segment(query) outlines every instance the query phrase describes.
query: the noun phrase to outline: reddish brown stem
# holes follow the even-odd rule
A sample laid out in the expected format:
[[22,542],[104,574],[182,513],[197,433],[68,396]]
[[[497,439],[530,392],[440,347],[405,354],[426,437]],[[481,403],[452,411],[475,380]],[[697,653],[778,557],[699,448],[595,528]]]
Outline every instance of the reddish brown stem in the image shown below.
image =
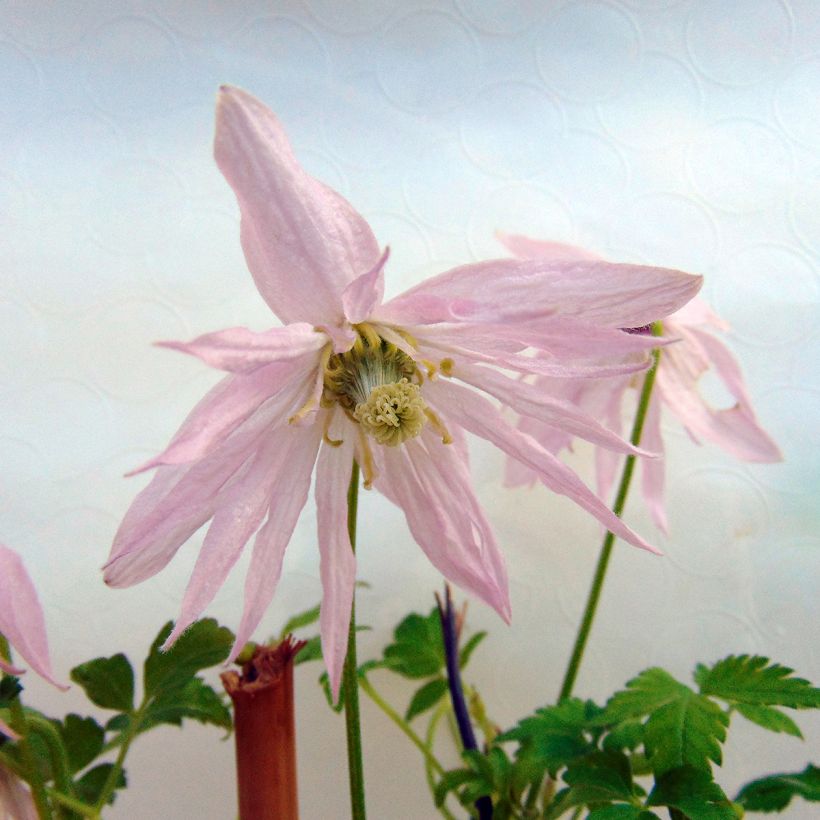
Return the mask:
[[293,684],[293,658],[305,642],[295,642],[289,636],[276,647],[258,646],[250,660],[242,666],[241,674],[234,671],[222,673],[223,684],[234,705],[239,814],[240,820],[298,820],[296,753]]

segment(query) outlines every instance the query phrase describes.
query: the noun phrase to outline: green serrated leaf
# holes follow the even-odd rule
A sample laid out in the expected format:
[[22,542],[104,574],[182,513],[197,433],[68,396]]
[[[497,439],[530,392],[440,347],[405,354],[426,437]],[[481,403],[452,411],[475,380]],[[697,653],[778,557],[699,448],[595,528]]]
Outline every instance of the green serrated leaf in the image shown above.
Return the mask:
[[81,716],[73,713],[66,716],[60,728],[61,735],[68,759],[71,773],[75,773],[84,768],[101,753],[104,743],[105,731],[93,718]]
[[144,667],[144,687],[147,696],[157,695],[170,689],[184,687],[193,676],[201,670],[218,664],[226,658],[234,640],[233,632],[224,627],[220,627],[215,619],[209,618],[195,622],[185,631],[168,651],[161,653],[160,648],[171,631],[173,625],[170,621],[164,626],[153,643]]
[[573,791],[584,790],[584,802],[593,802],[597,800],[628,800],[633,796],[632,775],[628,758],[620,752],[602,752],[596,751],[572,762],[562,777]]
[[741,703],[736,703],[735,708],[738,712],[749,720],[765,728],[775,732],[783,732],[802,739],[803,735],[797,725],[790,717],[774,707]]
[[405,716],[405,720],[410,721],[416,716],[426,711],[436,705],[446,693],[448,686],[446,680],[439,678],[435,678],[422,686],[415,692],[410,703]]
[[[89,770],[74,784],[77,797],[87,805],[94,805],[99,798],[113,765],[109,763],[103,763]],[[127,781],[125,773],[121,771],[115,785],[115,789],[121,789],[127,787]],[[112,791],[107,803],[113,804],[116,797],[116,791]]]
[[733,703],[744,703],[754,705],[784,706],[798,709],[820,707],[820,688],[813,687],[809,681],[792,676],[794,670],[771,662],[763,656],[731,656],[714,664],[711,668],[701,665],[696,668],[694,677],[702,693]]
[[487,631],[480,631],[471,636],[464,645],[460,651],[459,656],[459,665],[461,669],[464,669],[467,665],[474,651],[487,635]]
[[820,802],[820,768],[810,764],[802,772],[789,774],[778,774],[758,779],[744,786],[734,800],[749,811],[771,812],[780,811],[787,807],[793,798],[798,796],[810,802]]
[[692,691],[661,668],[655,667],[646,670],[626,683],[627,689],[613,695],[596,721],[602,725],[614,724],[648,715],[660,707],[680,697],[682,691]]
[[631,719],[615,725],[603,739],[603,748],[608,751],[633,750],[643,743],[644,730],[643,723],[638,719]]
[[176,687],[170,688],[150,702],[146,710],[144,718],[140,726],[141,733],[159,724],[168,724],[180,726],[185,718],[197,720],[202,723],[216,726],[229,730],[233,727],[230,711],[216,691],[199,677],[190,678],[182,688]]
[[446,664],[438,609],[434,608],[427,617],[412,612],[394,630],[394,642],[386,647],[384,651],[385,666],[395,672],[411,679],[427,678],[439,674]]
[[734,808],[718,784],[714,782],[710,772],[689,766],[684,766],[667,772],[656,779],[656,784],[647,801],[647,806],[667,806],[681,810],[689,820],[737,820]]
[[82,664],[71,670],[70,676],[72,680],[83,688],[91,701],[102,708],[128,712],[133,710],[134,690],[134,672],[125,654],[119,653],[109,658],[100,657]]
[[310,609],[297,614],[292,617],[286,622],[281,631],[279,637],[279,641],[283,640],[287,635],[299,629],[317,622],[320,616],[320,605],[318,604]]
[[686,688],[678,697],[655,710],[645,724],[644,741],[650,763],[656,775],[661,775],[670,770],[687,765],[710,771],[709,760],[719,764],[722,760],[721,743],[725,740],[728,718],[720,708],[707,698]]
[[476,775],[473,771],[464,769],[459,769],[445,772],[436,786],[434,793],[434,800],[437,807],[441,807],[446,799],[447,795],[467,783],[475,779]]
[[658,820],[657,815],[647,810],[633,805],[621,803],[594,809],[587,816],[587,820]]

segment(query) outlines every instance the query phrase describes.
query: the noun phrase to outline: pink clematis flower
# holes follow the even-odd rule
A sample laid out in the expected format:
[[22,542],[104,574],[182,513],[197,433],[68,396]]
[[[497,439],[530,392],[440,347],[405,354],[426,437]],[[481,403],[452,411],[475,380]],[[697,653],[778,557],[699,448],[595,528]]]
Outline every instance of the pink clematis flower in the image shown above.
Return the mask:
[[[679,340],[663,350],[643,432],[642,444],[651,451],[662,454],[664,449],[660,426],[662,405],[668,407],[683,425],[694,442],[711,441],[735,457],[748,462],[775,462],[783,459],[778,447],[757,421],[739,365],[726,346],[709,329],[728,330],[728,324],[717,316],[702,299],[697,298],[663,319],[664,335]],[[620,434],[623,403],[627,393],[637,384],[633,376],[596,380],[540,379],[542,387],[568,400],[605,423],[611,429]],[[575,260],[593,261],[599,257],[585,250],[568,245],[498,232],[497,237],[517,257],[564,263]],[[664,532],[668,531],[664,501],[665,467],[662,459],[642,460],[642,493],[655,523]],[[710,368],[715,371],[735,400],[734,406],[716,410],[698,393],[698,381]],[[601,498],[609,498],[621,458],[610,450],[596,449],[597,490]],[[533,419],[522,418],[519,428],[537,439],[553,453],[571,445],[571,436],[548,429]],[[532,483],[537,477],[520,464],[508,461],[507,483],[513,486]],[[633,325],[631,333],[649,330]]]
[[[0,543],[0,632],[31,667],[42,677],[60,689],[69,688],[56,681],[52,675],[44,617],[35,588],[18,554]],[[10,675],[21,675],[25,670],[13,665],[0,654],[0,670]],[[15,733],[0,719],[0,733],[16,739]]]
[[[537,442],[508,424],[487,394],[547,423],[623,453],[634,449],[572,405],[500,372],[586,377],[643,370],[651,340],[618,332],[620,326],[643,324],[680,307],[699,289],[701,278],[675,271],[602,262],[559,264],[506,260],[467,265],[444,273],[383,304],[383,270],[389,252],[381,253],[370,227],[344,198],[307,174],[297,162],[278,120],[262,103],[242,90],[223,86],[217,100],[215,160],[237,196],[241,214],[241,240],[248,266],[263,298],[285,326],[258,333],[241,327],[207,334],[189,343],[166,343],[229,373],[194,409],[165,451],[141,469],[158,467],[156,476],[135,500],[116,534],[104,579],[112,586],[134,585],[161,570],[197,528],[212,519],[169,644],[205,609],[250,538],[256,534],[233,657],[250,637],[270,601],[281,572],[283,554],[308,494],[314,463],[322,601],[320,624],[323,652],[334,691],[339,689],[356,568],[346,526],[346,494],[354,458],[362,468],[365,487],[374,486],[403,509],[411,532],[434,565],[450,580],[481,598],[508,620],[510,608],[504,559],[471,486],[463,431],[481,436],[529,466],[548,487],[574,500],[634,545],[653,549],[608,510],[577,476]],[[602,366],[590,365],[589,357],[611,349],[639,360]],[[527,347],[542,351],[544,359],[523,354]]]

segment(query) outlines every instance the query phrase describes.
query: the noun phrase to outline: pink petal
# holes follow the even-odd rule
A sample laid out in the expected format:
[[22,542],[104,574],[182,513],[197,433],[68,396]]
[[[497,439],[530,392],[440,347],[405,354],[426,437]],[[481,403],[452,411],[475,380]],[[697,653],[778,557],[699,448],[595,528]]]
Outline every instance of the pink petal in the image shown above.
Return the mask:
[[287,470],[280,470],[270,493],[270,501],[267,520],[256,536],[252,556],[245,583],[245,601],[243,613],[234,645],[226,663],[232,662],[252,635],[259,623],[272,598],[280,577],[285,550],[308,496],[312,470],[321,438],[319,425],[309,428],[292,428],[286,444],[287,452],[284,457]]
[[702,277],[668,269],[628,264],[614,264],[603,261],[553,261],[508,259],[483,262],[459,267],[427,280],[385,304],[377,313],[381,321],[409,324],[424,324],[455,320],[501,322],[533,318],[548,312],[565,316],[576,316],[590,323],[613,327],[639,327],[666,316],[680,308],[696,294],[702,283]]
[[0,670],[9,675],[19,676],[25,673],[25,669],[14,666],[6,661],[0,656]]
[[331,431],[329,436],[344,441],[338,448],[323,444],[318,457],[315,485],[320,561],[320,572],[323,589],[320,619],[323,657],[327,668],[334,700],[338,696],[346,650],[356,571],[356,561],[350,542],[347,526],[347,492],[351,476],[354,450],[354,436],[351,424],[347,423],[344,432]]
[[261,295],[283,323],[305,321],[311,324],[340,324],[343,318],[342,294],[346,286],[363,273],[371,269],[379,257],[378,245],[369,226],[345,199],[307,174],[298,163],[279,121],[259,100],[237,88],[222,86],[218,95],[214,152],[217,164],[236,194],[241,212],[241,239],[247,262]]
[[[668,523],[664,503],[665,465],[663,458],[641,461],[642,479],[642,493],[653,520],[658,528],[664,533],[668,533]],[[648,407],[642,435],[642,444],[663,455],[664,445],[661,430],[661,401],[659,396],[653,396]]]
[[701,297],[696,297],[668,318],[678,324],[686,325],[701,324],[708,325],[716,329],[724,331],[728,331],[731,326],[727,322],[717,315]]
[[490,526],[474,494],[468,468],[459,451],[451,445],[443,445],[439,437],[427,431],[423,436],[408,442],[399,448],[380,448],[378,456],[382,464],[382,475],[377,484],[378,488],[402,508],[413,536],[433,564],[445,577],[490,605],[509,623],[510,609],[508,582],[504,560]]
[[[20,736],[6,723],[0,718],[0,735],[3,735],[13,741],[19,740]],[[4,807],[2,796],[2,785],[0,785],[0,810]],[[15,672],[9,672],[7,673],[17,675],[21,674],[20,670]],[[0,778],[2,778],[3,774],[2,766],[0,764]]]
[[[180,615],[162,649],[167,649],[201,614],[224,582],[248,541],[261,524],[270,505],[274,488],[290,480],[290,460],[296,455],[299,445],[307,444],[304,430],[286,427],[270,435],[263,441],[245,470],[220,497],[213,519],[203,543],[183,600]],[[314,441],[318,441],[318,431],[307,428]]]
[[[19,778],[0,763],[0,816],[6,820],[38,820],[38,812],[31,793],[25,784]],[[0,721],[0,732],[5,724]],[[9,737],[17,738],[12,732]]]
[[317,328],[327,335],[330,339],[333,345],[333,351],[336,353],[342,353],[346,352],[352,347],[355,342],[357,337],[355,331],[346,323],[340,326],[328,325],[318,325]]
[[387,246],[382,255],[374,267],[369,271],[362,274],[348,284],[344,291],[342,298],[345,316],[351,324],[363,322],[371,316],[377,306],[381,304],[384,292],[384,278],[383,269],[389,257],[390,250]]
[[319,351],[327,342],[322,333],[317,333],[311,325],[304,323],[297,323],[259,333],[239,327],[202,335],[191,342],[165,341],[156,343],[160,346],[177,350],[199,358],[211,367],[232,372],[248,373],[273,362],[292,361],[309,353]]
[[[612,496],[615,479],[618,472],[622,468],[623,460],[619,454],[598,447],[595,452],[596,474],[596,488],[598,496],[606,503],[610,503],[614,500]],[[624,396],[629,384],[626,380],[612,380],[609,385],[609,394],[605,396],[600,411],[600,416],[611,430],[618,435],[622,435],[622,408]],[[663,452],[662,448],[652,452]]]
[[437,382],[427,386],[426,393],[453,421],[476,435],[489,441],[536,472],[543,483],[554,492],[565,495],[593,515],[615,534],[632,544],[656,553],[660,551],[645,541],[628,527],[592,493],[574,472],[541,446],[535,439],[511,427],[504,419],[499,410],[479,394],[452,383]]
[[56,681],[52,675],[44,615],[34,586],[18,554],[0,543],[0,631],[13,647],[36,673],[60,689],[69,688]]
[[458,365],[453,370],[454,377],[494,396],[520,414],[536,419],[573,436],[577,436],[616,452],[650,455],[647,451],[636,448],[606,428],[590,415],[571,402],[553,398],[540,386],[513,379],[486,367],[472,365]]
[[539,240],[516,234],[508,234],[501,231],[495,231],[495,238],[514,255],[523,259],[541,259],[555,261],[586,260],[597,260],[603,258],[598,255],[576,246],[558,242]]
[[193,409],[164,451],[130,473],[134,475],[157,466],[189,463],[208,454],[249,418],[256,414],[269,420],[270,424],[285,420],[305,402],[310,383],[318,370],[318,358],[310,354],[293,361],[274,362],[250,373],[232,375],[219,382]]

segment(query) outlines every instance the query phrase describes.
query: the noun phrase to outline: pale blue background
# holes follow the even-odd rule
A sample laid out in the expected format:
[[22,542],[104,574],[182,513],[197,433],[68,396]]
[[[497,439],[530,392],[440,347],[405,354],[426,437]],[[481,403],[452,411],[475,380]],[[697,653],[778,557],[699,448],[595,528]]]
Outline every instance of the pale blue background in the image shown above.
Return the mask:
[[[144,479],[123,480],[121,474],[158,450],[215,375],[188,358],[149,345],[241,323],[261,330],[272,322],[240,257],[235,202],[210,159],[214,91],[221,82],[239,83],[279,113],[305,166],[349,197],[392,251],[387,288],[393,293],[455,263],[499,254],[494,228],[581,243],[616,258],[667,264],[706,274],[705,296],[734,327],[728,341],[741,359],[761,418],[786,452],[784,465],[752,467],[736,463],[713,447],[697,448],[668,420],[671,538],[658,540],[669,556],[660,560],[619,545],[578,692],[598,698],[652,662],[685,676],[695,663],[735,651],[768,652],[817,680],[820,670],[816,639],[818,540],[818,256],[820,248],[820,11],[813,0],[554,2],[304,0],[300,2],[53,2],[2,0],[0,18],[0,538],[24,553],[46,605],[56,668],[61,675],[92,654],[142,650],[163,620],[175,614],[196,550],[188,547],[162,576],[131,591],[110,592],[97,574],[118,521]],[[476,482],[508,556],[515,622],[510,630],[478,603],[471,607],[472,624],[492,631],[468,674],[502,725],[554,698],[597,550],[598,528],[570,505],[545,493],[501,491],[499,453],[474,447]],[[111,815],[132,818],[233,816],[232,748],[213,730],[160,731],[136,744],[129,766],[130,788]],[[362,506],[360,575],[375,585],[360,597],[364,653],[383,645],[400,614],[429,607],[440,580],[411,541],[400,514],[379,497],[367,495]],[[342,721],[324,707],[314,667],[298,673],[301,803],[305,819],[346,816]],[[370,811],[375,818],[432,818],[419,756],[368,703],[364,712]],[[732,786],[764,771],[801,767],[817,747],[817,723],[804,743],[738,725],[727,748],[725,780]],[[306,514],[289,550],[283,584],[264,625],[269,630],[320,596],[312,517]],[[210,610],[235,627],[242,581],[239,571]],[[62,698],[33,680],[29,691],[58,708],[82,708],[76,691]],[[405,703],[411,687],[378,677],[389,696]],[[636,496],[628,519],[654,537]],[[589,450],[581,447],[574,463],[589,477]]]

